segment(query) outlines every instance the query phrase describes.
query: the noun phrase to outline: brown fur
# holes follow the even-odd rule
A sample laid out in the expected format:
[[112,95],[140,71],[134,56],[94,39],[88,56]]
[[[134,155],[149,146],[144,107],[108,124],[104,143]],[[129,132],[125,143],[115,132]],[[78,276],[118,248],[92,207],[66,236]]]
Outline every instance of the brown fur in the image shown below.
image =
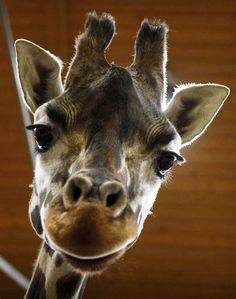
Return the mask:
[[114,219],[109,209],[98,203],[90,203],[82,201],[67,211],[57,202],[49,210],[48,216],[45,223],[46,232],[51,240],[60,247],[70,253],[81,256],[94,256],[104,254],[112,251],[126,242],[130,242],[134,239],[136,232],[136,223],[134,215],[129,213]]

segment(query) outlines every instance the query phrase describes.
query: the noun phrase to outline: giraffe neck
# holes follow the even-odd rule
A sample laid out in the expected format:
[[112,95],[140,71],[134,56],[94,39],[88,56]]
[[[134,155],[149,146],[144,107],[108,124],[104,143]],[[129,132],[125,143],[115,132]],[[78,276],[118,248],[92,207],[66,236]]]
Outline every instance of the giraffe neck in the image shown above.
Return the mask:
[[43,243],[38,256],[33,275],[31,279],[29,287],[25,296],[25,299],[80,299],[82,298],[87,279],[85,275],[79,273],[72,270],[72,269],[63,259],[61,255],[54,251],[44,243]]

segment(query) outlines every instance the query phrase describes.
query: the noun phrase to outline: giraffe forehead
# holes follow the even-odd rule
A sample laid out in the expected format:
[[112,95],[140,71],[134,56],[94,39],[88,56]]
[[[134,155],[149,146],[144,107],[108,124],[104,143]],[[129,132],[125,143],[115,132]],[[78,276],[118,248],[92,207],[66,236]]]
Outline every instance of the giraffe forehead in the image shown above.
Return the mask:
[[139,138],[138,144],[155,145],[156,141],[163,145],[168,144],[171,140],[175,138],[175,131],[165,116],[158,111],[156,106],[152,104],[148,101],[144,101],[141,96],[137,93],[133,83],[133,79],[127,70],[115,67],[107,71],[104,77],[100,77],[90,83],[90,85],[83,89],[74,86],[74,90],[68,90],[62,95],[56,99],[50,101],[46,108],[47,115],[51,121],[62,127],[66,131],[74,131],[72,140],[78,139],[84,143],[92,139],[99,134],[100,143],[105,141],[107,137],[114,142],[120,139],[131,139],[130,146],[133,141],[138,139],[133,138],[135,134],[145,138]]
[[107,144],[112,143],[113,145],[122,140],[128,140],[129,146],[133,143],[151,147],[158,145],[164,146],[166,145],[176,138],[177,133],[173,126],[162,113],[154,111],[152,116],[148,117],[141,105],[137,104],[134,114],[131,106],[131,112],[126,110],[130,108],[128,104],[121,108],[119,104],[115,105],[112,100],[108,99],[103,101],[103,107],[101,107],[101,103],[94,103],[88,107],[81,111],[79,105],[68,101],[60,101],[55,105],[49,105],[47,108],[47,114],[49,118],[67,131],[69,130],[67,137],[71,146],[74,144],[75,146],[87,143],[93,139],[95,142],[97,138],[100,144]]
[[132,118],[132,114],[142,114],[142,109],[140,109],[140,104],[139,97],[134,87],[132,77],[126,69],[120,68],[114,66],[109,69],[104,76],[96,78],[87,85],[83,86],[76,84],[59,97],[57,99],[51,100],[47,107],[47,114],[52,121],[62,124],[64,128],[70,128],[77,125],[76,124],[80,121],[94,122],[104,120],[104,122],[110,123],[114,126],[113,120],[125,121],[127,126]]

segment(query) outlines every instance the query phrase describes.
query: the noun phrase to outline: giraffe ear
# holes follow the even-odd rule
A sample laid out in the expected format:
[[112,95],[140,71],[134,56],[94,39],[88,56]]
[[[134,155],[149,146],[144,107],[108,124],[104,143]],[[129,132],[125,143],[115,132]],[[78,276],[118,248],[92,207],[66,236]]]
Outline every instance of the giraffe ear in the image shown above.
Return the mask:
[[20,39],[15,42],[15,46],[17,59],[18,70],[21,86],[24,96],[25,104],[33,114],[37,108],[44,103],[53,98],[59,95],[63,92],[63,88],[61,78],[61,74],[62,64],[60,60],[48,51],[29,41],[22,39]]
[[182,141],[182,147],[188,145],[199,137],[203,134],[218,112],[227,98],[230,92],[229,88],[225,86],[216,84],[212,84],[193,84],[180,86],[175,92],[167,107],[165,111],[167,117],[172,123],[176,128],[181,137]]

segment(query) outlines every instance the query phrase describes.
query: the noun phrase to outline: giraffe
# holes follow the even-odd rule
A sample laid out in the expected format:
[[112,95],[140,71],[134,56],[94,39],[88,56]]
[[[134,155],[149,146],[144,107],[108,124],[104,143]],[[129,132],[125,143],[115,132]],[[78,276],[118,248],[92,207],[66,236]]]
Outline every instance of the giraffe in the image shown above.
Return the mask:
[[77,37],[75,44],[75,54],[69,66],[67,74],[63,84],[61,76],[62,62],[50,52],[27,40],[19,39],[15,44],[19,77],[26,105],[34,117],[34,123],[26,128],[33,131],[36,147],[36,163],[29,209],[29,216],[32,226],[42,242],[28,291],[25,296],[26,299],[70,299],[82,298],[87,277],[101,273],[120,258],[137,240],[143,228],[145,219],[150,213],[160,186],[168,177],[174,164],[183,164],[185,160],[180,153],[181,148],[189,145],[205,131],[229,95],[229,88],[219,84],[188,84],[177,87],[170,101],[166,102],[166,74],[167,52],[166,43],[168,28],[165,23],[144,20],[137,34],[135,45],[135,52],[132,64],[126,68],[108,63],[105,57],[105,53],[115,33],[115,22],[112,16],[105,13],[98,17],[95,13],[89,13],[86,20],[84,32]]

